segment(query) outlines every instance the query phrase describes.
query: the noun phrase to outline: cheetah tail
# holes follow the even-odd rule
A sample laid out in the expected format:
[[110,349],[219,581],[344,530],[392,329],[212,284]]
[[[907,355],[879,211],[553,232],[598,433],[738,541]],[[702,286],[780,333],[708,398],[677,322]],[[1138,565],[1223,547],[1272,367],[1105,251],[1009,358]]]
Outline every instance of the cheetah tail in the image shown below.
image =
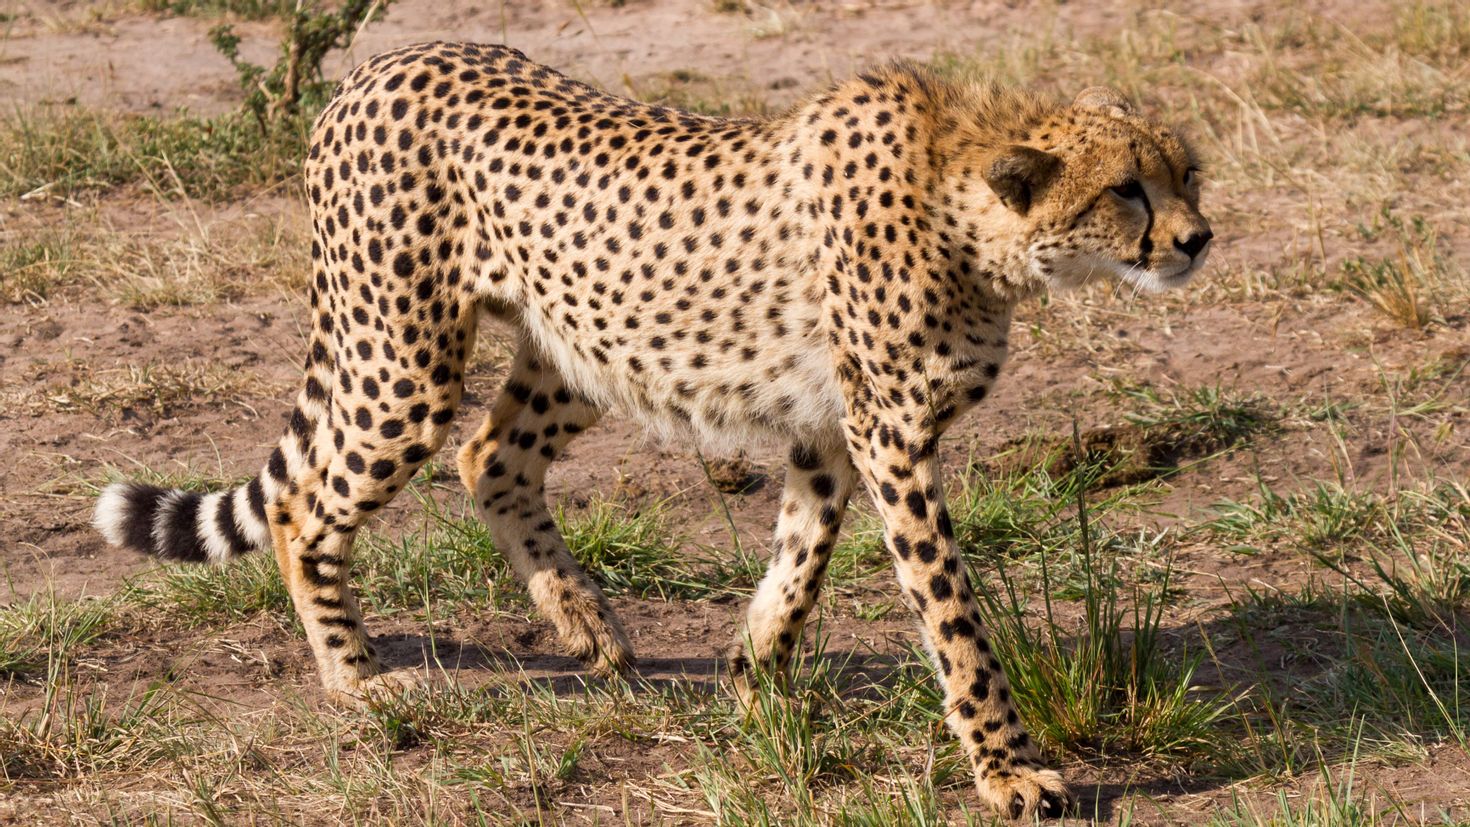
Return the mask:
[[[103,489],[94,511],[93,524],[112,545],[129,548],[164,560],[221,564],[253,551],[272,548],[272,537],[266,509],[307,472],[318,445],[332,443],[329,409],[336,370],[327,323],[314,329],[304,369],[305,379],[287,428],[260,473],[243,486],[210,493],[166,489],[134,482],[115,483]],[[329,276],[317,261],[317,283],[325,283]],[[313,304],[319,303],[318,291],[312,290]],[[327,308],[321,308],[322,318],[329,318]]]
[[177,561],[221,564],[241,555],[270,547],[270,532],[265,518],[264,495],[261,479],[257,477],[244,486],[220,492],[206,493],[166,489],[145,484],[126,482],[109,485],[98,498],[92,523],[112,545],[134,549],[161,559]]
[[290,419],[290,424],[262,471],[247,483],[236,488],[209,493],[169,489],[133,482],[114,483],[103,490],[95,507],[93,524],[112,545],[129,548],[165,560],[199,563],[222,564],[252,551],[271,548],[273,542],[267,515],[267,503],[275,501],[291,480],[301,477],[316,442],[331,437],[320,432],[326,426],[332,368],[324,348],[315,342],[307,364],[307,379]]

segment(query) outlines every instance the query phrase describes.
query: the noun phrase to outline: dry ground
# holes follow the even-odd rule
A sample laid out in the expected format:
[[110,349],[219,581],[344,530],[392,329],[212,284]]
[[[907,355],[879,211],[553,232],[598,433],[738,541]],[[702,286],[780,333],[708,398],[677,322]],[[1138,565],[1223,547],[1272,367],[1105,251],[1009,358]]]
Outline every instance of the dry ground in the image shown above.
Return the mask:
[[[1107,81],[1189,130],[1207,157],[1206,205],[1218,238],[1210,269],[1186,292],[1157,298],[1099,287],[1024,308],[1001,390],[946,441],[955,516],[1029,721],[1083,796],[1081,819],[1118,824],[1470,824],[1470,613],[1470,275],[1470,11],[1456,3],[1202,1],[1184,6],[875,0],[510,0],[470,3],[403,0],[329,62],[334,73],[386,46],[442,36],[504,42],[605,88],[711,112],[771,112],[868,62],[899,55],[1066,92]],[[938,715],[938,699],[864,513],[838,554],[798,688],[805,706],[775,706],[744,722],[719,688],[717,662],[759,568],[780,488],[778,450],[720,459],[646,443],[635,428],[612,417],[575,444],[550,481],[572,544],[611,591],[643,660],[632,684],[586,682],[506,573],[445,466],[432,464],[362,540],[366,608],[394,666],[430,663],[434,687],[357,713],[325,704],[283,593],[264,557],[218,572],[163,568],[106,547],[86,525],[92,494],[110,478],[144,475],[199,487],[252,475],[284,425],[302,351],[306,216],[291,176],[295,146],[263,143],[233,116],[240,91],[205,33],[222,19],[236,20],[247,56],[268,59],[279,31],[266,2],[0,3],[0,470],[0,822],[836,824],[986,823]],[[492,400],[507,348],[489,336],[478,355],[458,433],[465,434]]]

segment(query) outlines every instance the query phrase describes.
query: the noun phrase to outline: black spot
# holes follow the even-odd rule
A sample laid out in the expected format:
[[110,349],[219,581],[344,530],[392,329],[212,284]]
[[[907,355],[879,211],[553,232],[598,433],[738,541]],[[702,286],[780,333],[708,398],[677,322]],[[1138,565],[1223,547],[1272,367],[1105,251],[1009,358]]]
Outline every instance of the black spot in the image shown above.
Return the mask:
[[812,479],[811,483],[813,492],[819,496],[825,498],[830,498],[835,492],[835,485],[833,479],[829,476],[825,474],[819,474]]
[[916,518],[923,519],[927,517],[927,504],[925,498],[921,492],[917,491],[911,491],[906,498],[906,502],[909,509]]
[[936,601],[945,601],[949,599],[953,596],[953,590],[951,582],[948,576],[943,574],[939,574],[931,578],[930,587],[931,593]]
[[934,543],[927,541],[921,541],[915,545],[915,551],[921,561],[927,564],[932,563],[937,559],[938,554],[938,550]]

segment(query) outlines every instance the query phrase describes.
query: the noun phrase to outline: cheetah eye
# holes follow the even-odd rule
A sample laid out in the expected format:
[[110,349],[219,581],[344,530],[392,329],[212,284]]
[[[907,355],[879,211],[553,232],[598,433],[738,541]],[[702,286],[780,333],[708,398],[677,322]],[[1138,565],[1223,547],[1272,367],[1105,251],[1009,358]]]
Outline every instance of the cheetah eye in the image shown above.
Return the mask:
[[1145,192],[1141,184],[1135,180],[1131,180],[1123,184],[1109,188],[1109,190],[1119,197],[1125,200],[1141,200],[1145,198]]

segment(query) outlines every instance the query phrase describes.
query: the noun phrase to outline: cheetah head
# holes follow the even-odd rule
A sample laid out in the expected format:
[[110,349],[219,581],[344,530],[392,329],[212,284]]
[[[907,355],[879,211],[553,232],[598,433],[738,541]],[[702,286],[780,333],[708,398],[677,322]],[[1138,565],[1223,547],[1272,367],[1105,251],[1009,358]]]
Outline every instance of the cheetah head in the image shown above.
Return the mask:
[[1052,289],[1075,287],[1105,275],[1150,292],[1183,286],[1204,266],[1213,235],[1208,222],[1199,211],[1199,169],[1194,154],[1182,138],[1136,111],[1119,93],[1103,86],[1083,91],[1070,106],[1061,108],[1031,128],[1025,142],[1001,146],[982,167],[982,176],[1011,216],[1013,238],[1024,239],[1021,255],[1029,269],[1028,278]]

